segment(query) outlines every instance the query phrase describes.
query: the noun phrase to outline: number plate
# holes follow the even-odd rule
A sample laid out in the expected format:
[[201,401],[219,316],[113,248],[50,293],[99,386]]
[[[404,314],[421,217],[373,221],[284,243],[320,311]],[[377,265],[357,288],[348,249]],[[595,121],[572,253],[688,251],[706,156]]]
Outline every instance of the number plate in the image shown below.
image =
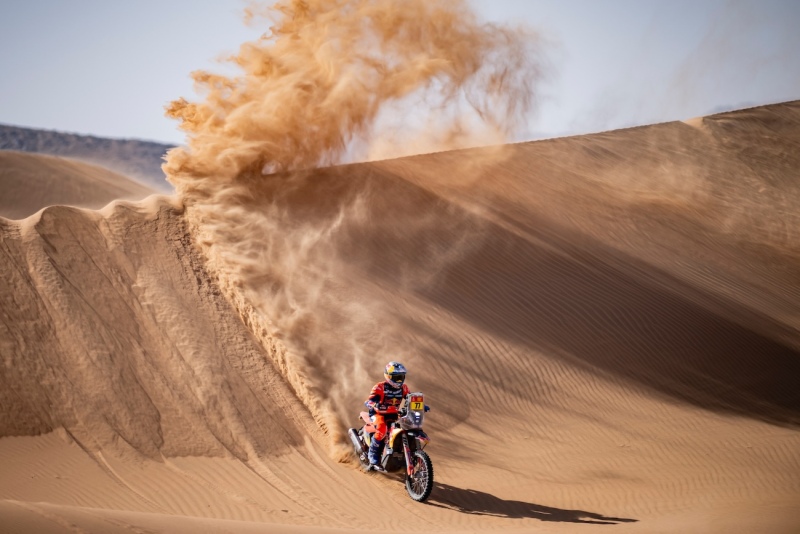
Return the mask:
[[409,407],[411,411],[423,411],[424,407],[424,401],[422,396],[411,396]]

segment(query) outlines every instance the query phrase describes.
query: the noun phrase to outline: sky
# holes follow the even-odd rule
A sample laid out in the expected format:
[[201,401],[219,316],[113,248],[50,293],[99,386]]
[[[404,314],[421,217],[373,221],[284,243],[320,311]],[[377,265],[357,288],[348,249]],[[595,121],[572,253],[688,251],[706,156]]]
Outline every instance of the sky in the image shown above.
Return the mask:
[[[516,141],[577,134],[673,120],[683,120],[716,112],[800,98],[800,0],[733,1],[729,0],[682,1],[614,0],[473,0],[469,2],[484,20],[505,24],[523,24],[539,33],[547,65],[547,77],[537,92],[538,111]],[[236,52],[241,43],[258,38],[267,28],[243,25],[244,0],[22,0],[3,0],[0,10],[0,123],[115,138],[132,138],[180,144],[185,140],[175,121],[164,117],[164,105],[179,97],[196,100],[189,73],[199,69],[225,72],[218,59]]]

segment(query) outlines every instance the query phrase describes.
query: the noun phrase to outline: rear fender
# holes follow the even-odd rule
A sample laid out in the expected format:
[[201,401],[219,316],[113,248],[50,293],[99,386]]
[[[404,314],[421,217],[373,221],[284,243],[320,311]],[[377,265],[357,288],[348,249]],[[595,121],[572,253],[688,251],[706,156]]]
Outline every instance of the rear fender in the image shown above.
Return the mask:
[[376,429],[370,416],[368,412],[360,412],[360,418],[365,422],[364,431],[366,433],[375,433]]

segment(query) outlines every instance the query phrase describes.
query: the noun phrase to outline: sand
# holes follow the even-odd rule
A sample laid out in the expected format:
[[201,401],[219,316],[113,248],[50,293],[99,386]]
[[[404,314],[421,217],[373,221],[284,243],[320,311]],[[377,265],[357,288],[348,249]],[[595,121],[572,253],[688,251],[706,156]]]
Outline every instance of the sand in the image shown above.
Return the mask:
[[[305,532],[426,530],[436,532],[796,532],[800,527],[800,295],[799,244],[800,103],[795,102],[674,123],[584,136],[351,165],[242,183],[241,214],[269,203],[282,215],[269,242],[319,228],[332,230],[312,244],[300,264],[274,259],[284,278],[255,285],[222,268],[197,224],[196,209],[168,196],[113,203],[98,211],[53,205],[19,222],[0,218],[0,408],[0,524],[3,532]],[[341,431],[351,423],[386,360],[398,357],[410,368],[409,385],[426,393],[436,486],[427,505],[410,501],[400,479],[361,472],[353,461],[341,462]],[[253,302],[288,296],[289,287],[298,321],[267,315]]]
[[104,168],[73,160],[52,156],[11,151],[0,151],[0,183],[2,187],[0,198],[0,217],[12,219],[23,219],[48,206],[62,204],[97,209],[116,199],[139,200],[156,192],[151,188],[124,176]]
[[0,124],[0,150],[48,155],[103,168],[133,179],[162,194],[171,194],[173,190],[161,170],[162,158],[172,146],[159,143],[134,139],[114,139],[75,134],[57,131],[29,128]]

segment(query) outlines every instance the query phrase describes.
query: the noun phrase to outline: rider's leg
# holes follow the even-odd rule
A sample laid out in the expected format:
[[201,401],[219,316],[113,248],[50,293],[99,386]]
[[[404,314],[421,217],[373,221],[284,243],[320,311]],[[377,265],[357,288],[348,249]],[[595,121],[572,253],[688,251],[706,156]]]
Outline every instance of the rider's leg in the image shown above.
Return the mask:
[[380,465],[380,456],[383,449],[387,431],[387,426],[382,417],[377,416],[374,424],[376,431],[372,437],[368,455],[370,464],[375,465]]
[[378,440],[373,438],[372,442],[371,442],[368,454],[370,465],[380,465],[380,455],[384,445],[383,441]]

